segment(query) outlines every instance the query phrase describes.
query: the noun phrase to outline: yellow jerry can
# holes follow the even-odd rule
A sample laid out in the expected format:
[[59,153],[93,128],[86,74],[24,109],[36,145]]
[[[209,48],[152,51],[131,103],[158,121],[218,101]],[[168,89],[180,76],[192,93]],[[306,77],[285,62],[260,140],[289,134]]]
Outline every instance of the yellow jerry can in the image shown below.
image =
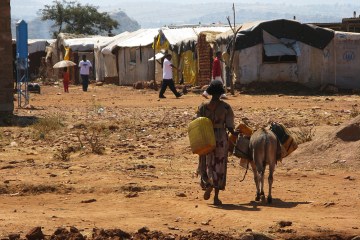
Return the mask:
[[215,149],[216,144],[214,131],[212,121],[208,118],[204,117],[200,117],[196,119],[189,123],[188,128],[188,133],[192,152],[200,155],[204,155],[209,153]]

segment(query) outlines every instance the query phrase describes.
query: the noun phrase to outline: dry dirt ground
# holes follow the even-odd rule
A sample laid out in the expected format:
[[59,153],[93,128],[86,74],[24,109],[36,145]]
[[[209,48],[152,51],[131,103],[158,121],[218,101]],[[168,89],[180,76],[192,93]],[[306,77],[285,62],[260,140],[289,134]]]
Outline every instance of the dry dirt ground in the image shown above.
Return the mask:
[[237,94],[226,100],[233,108],[237,122],[246,117],[253,127],[265,126],[271,121],[280,121],[294,131],[300,131],[316,140],[299,145],[298,150],[278,164],[275,172],[272,205],[255,201],[255,188],[251,171],[241,183],[245,170],[239,166],[239,158],[229,157],[227,188],[219,195],[224,204],[219,207],[214,206],[211,200],[205,201],[196,176],[197,156],[190,152],[186,127],[193,117],[197,106],[205,100],[199,94],[190,93],[177,100],[168,89],[165,99],[158,100],[158,93],[152,90],[135,90],[131,88],[108,85],[100,86],[91,85],[88,92],[82,92],[80,86],[72,86],[68,94],[63,93],[61,88],[54,86],[43,86],[41,95],[31,94],[30,107],[23,109],[15,108],[15,117],[7,119],[0,129],[0,237],[7,240],[9,234],[18,233],[23,238],[30,229],[39,225],[45,235],[51,235],[59,227],[77,227],[82,235],[91,238],[93,228],[120,229],[132,233],[145,226],[174,236],[187,236],[196,229],[238,237],[244,233],[259,232],[273,239],[351,239],[360,234],[360,187],[360,166],[359,141],[335,144],[305,155],[307,147],[320,143],[327,133],[334,131],[359,113],[360,95],[341,95]]

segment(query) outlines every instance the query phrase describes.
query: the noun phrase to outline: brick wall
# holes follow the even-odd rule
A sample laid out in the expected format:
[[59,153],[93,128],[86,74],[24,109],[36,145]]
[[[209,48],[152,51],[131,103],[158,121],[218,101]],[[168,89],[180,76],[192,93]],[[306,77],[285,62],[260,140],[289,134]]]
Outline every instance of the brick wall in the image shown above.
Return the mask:
[[204,34],[200,34],[198,40],[198,69],[198,85],[200,86],[207,85],[210,83],[211,79],[212,57],[212,50],[210,45],[206,40],[206,35]]
[[14,85],[13,80],[12,49],[11,33],[10,22],[10,0],[1,0],[0,3],[0,57],[0,117],[7,113],[12,113],[14,108],[13,99],[13,89]]

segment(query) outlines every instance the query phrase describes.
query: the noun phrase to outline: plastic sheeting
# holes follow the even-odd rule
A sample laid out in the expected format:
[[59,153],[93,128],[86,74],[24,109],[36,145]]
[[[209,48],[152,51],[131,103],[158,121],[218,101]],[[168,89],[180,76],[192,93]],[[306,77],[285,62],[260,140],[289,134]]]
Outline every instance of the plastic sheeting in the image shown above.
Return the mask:
[[[47,46],[56,40],[39,39],[28,39],[28,54],[31,54],[37,52],[45,52],[46,46]],[[16,43],[16,40],[15,41]]]
[[116,48],[118,43],[127,38],[127,35],[131,34],[128,32],[124,32],[115,36],[114,35],[114,40],[112,41],[108,44],[102,48],[101,53],[105,55],[112,54],[112,51]]
[[320,49],[324,49],[330,42],[334,36],[334,32],[333,30],[317,27],[313,25],[307,24],[302,24],[296,21],[281,19],[280,20],[266,21],[258,23],[258,21],[252,25],[244,25],[239,32],[236,37],[236,50],[239,50],[251,47],[261,43],[263,43],[263,31],[265,31],[277,38],[286,38],[295,40],[306,44],[313,47]]
[[69,47],[70,47],[72,51],[76,51],[83,52],[93,51],[94,47],[94,45],[101,42],[102,41],[109,41],[110,37],[96,36],[89,38],[82,38],[66,39],[62,40],[64,41],[64,46]]
[[169,49],[178,53],[179,54],[186,51],[190,50],[195,51],[195,45],[199,35],[201,32],[205,32],[222,33],[227,31],[231,28],[227,27],[195,27],[191,28],[178,28],[172,29],[164,28],[160,30],[154,48],[158,51],[162,49]]
[[182,77],[184,81],[185,84],[188,84],[195,85],[197,80],[197,64],[196,60],[192,51],[186,51],[181,54],[180,69],[182,69]]
[[266,56],[282,56],[286,55],[295,56],[300,56],[300,49],[297,41],[295,40],[285,38],[281,38],[279,39],[273,36],[265,31],[263,31],[263,40],[265,52]]

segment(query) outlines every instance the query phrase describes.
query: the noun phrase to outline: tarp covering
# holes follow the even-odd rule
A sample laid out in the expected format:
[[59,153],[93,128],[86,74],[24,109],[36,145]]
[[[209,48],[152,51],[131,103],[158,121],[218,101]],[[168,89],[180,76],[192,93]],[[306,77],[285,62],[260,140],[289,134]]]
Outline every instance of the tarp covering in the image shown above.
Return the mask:
[[195,51],[195,44],[198,39],[199,34],[202,32],[207,32],[222,33],[227,31],[231,28],[227,27],[195,27],[191,28],[178,28],[172,29],[164,28],[159,31],[159,35],[157,37],[155,48],[158,52],[161,49],[169,49],[178,53],[179,54],[188,50]]
[[[155,60],[159,60],[163,58],[165,56],[164,53],[160,52],[156,54],[155,55]],[[154,57],[152,57],[147,61],[154,61]]]
[[264,48],[266,56],[271,56],[269,57],[276,56],[282,56],[286,55],[295,56],[299,56],[301,53],[299,46],[297,41],[291,39],[283,38],[279,39],[273,36],[265,31],[263,31],[263,38]]
[[82,52],[93,51],[94,47],[94,45],[102,42],[106,42],[110,40],[111,38],[112,37],[97,36],[93,36],[95,37],[80,38],[68,39],[64,39],[63,42],[65,47],[70,47],[72,51],[77,51]]
[[113,37],[112,41],[107,44],[104,46],[103,47],[101,51],[102,54],[112,54],[112,50],[117,47],[117,42],[120,42],[123,38],[124,40],[129,33],[129,32],[126,31]]
[[140,29],[136,31],[129,33],[125,38],[120,41],[118,41],[116,45],[121,48],[122,47],[130,47],[147,46],[153,44],[155,36],[158,34],[158,29]]
[[[44,52],[47,46],[55,40],[39,39],[28,39],[28,54],[31,54],[37,52]],[[15,41],[16,43],[16,40]]]
[[302,24],[296,21],[282,19],[278,20],[259,22],[252,24],[243,25],[240,31],[237,35],[236,40],[236,50],[239,50],[251,47],[263,42],[263,31],[265,31],[277,38],[284,38],[291,39],[302,42],[310,46],[320,49],[324,49],[330,42],[334,37],[334,31],[329,29],[322,28],[309,24]]
[[[195,53],[189,50],[189,51],[184,52],[181,54],[180,68],[181,70],[182,68],[182,76],[179,76],[183,78],[185,84],[188,84],[195,85],[197,78],[197,67],[196,60],[194,56]],[[181,80],[180,78],[179,81]]]
[[158,29],[140,29],[134,32],[125,32],[116,36],[118,38],[117,39],[102,49],[102,53],[105,54],[113,54],[113,52],[116,48],[127,47],[131,47],[146,46],[152,44],[153,44],[155,36],[158,34]]
[[103,81],[105,77],[110,77],[117,76],[116,61],[116,57],[114,56],[109,56],[107,59],[107,55],[103,54],[102,51],[104,48],[115,42],[119,39],[128,34],[128,32],[124,32],[122,33],[112,37],[101,39],[97,42],[95,43],[94,48],[95,66],[96,80],[99,81]]

